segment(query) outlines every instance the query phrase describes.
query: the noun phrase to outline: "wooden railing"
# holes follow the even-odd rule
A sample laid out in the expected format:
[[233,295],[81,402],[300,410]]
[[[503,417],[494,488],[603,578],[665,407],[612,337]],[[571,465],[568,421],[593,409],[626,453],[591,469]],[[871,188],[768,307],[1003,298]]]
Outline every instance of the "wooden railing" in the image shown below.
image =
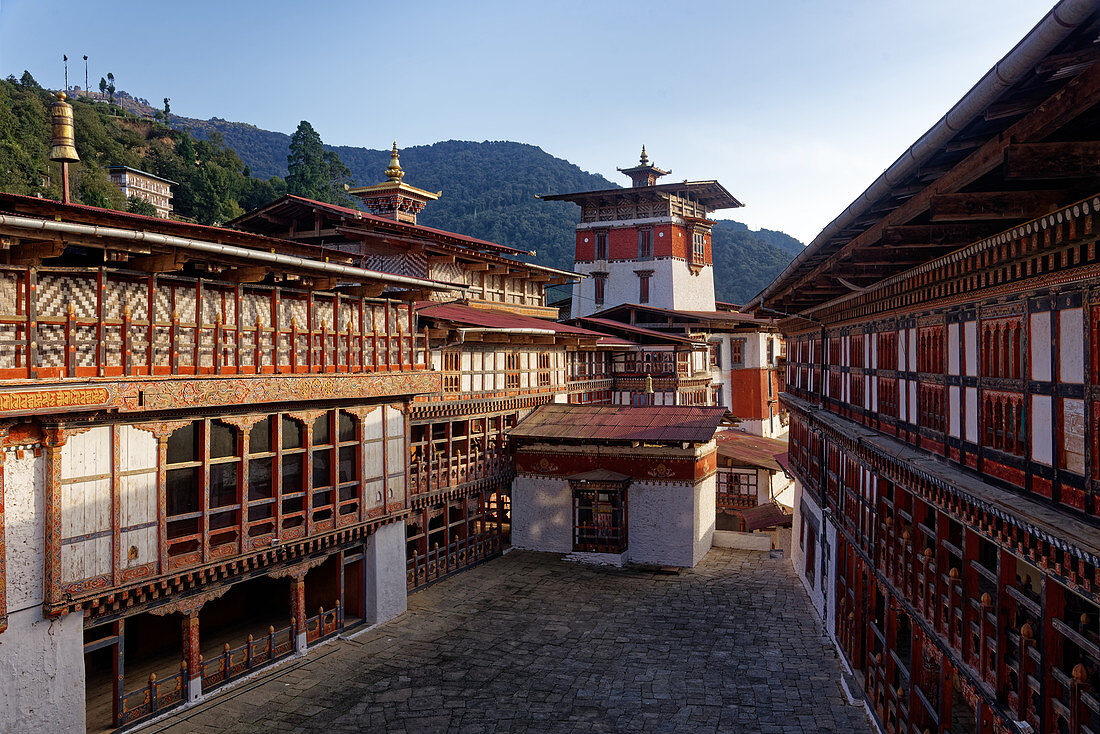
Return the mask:
[[407,559],[407,585],[410,590],[450,574],[500,551],[501,545],[500,535],[495,532],[480,535],[475,538],[457,539],[446,545],[432,547],[423,555],[414,551]]
[[150,674],[146,684],[135,690],[122,696],[118,725],[125,726],[153,716],[183,703],[186,698],[185,693],[187,677],[187,663],[182,661],[178,672],[160,679],[155,674]]
[[343,624],[343,609],[338,603],[333,608],[326,610],[322,607],[318,607],[318,614],[306,619],[306,642],[311,643],[323,639],[335,633],[341,629]]
[[472,457],[468,455],[455,455],[449,456],[439,453],[426,460],[419,460],[409,464],[409,485],[411,494],[421,494],[459,486],[465,483],[498,476],[510,468],[511,464],[504,450],[495,450],[480,453]]
[[203,691],[219,686],[265,665],[287,656],[293,653],[294,625],[276,631],[273,626],[269,626],[268,634],[257,640],[251,634],[243,645],[232,647],[226,643],[221,654],[205,662],[200,655]]
[[172,375],[233,375],[303,373],[355,373],[386,370],[427,369],[427,336],[415,333],[416,318],[411,304],[269,286],[240,284],[96,269],[0,267],[0,379],[16,379]]

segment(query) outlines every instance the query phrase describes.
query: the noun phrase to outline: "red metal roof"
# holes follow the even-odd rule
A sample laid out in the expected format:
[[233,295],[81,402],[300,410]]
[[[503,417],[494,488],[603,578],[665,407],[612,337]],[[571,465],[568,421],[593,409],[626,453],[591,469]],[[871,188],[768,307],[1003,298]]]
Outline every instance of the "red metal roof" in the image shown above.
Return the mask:
[[360,220],[403,231],[448,238],[479,247],[512,254],[527,254],[515,248],[449,231],[441,230],[421,225],[397,221],[375,215],[365,211],[319,201],[288,194],[282,198],[232,220],[230,224],[237,225],[281,204],[298,202],[313,208],[324,209],[354,217]]
[[613,441],[641,441],[657,443],[704,443],[710,440],[726,414],[725,408],[696,406],[597,406],[545,404],[534,411],[510,432],[510,436],[518,438]]
[[736,429],[718,431],[715,437],[717,443],[719,456],[773,471],[783,471],[783,467],[776,459],[776,454],[786,454],[788,447],[787,441],[752,435]]
[[738,514],[743,518],[746,531],[750,532],[765,528],[786,526],[792,524],[792,515],[786,512],[774,501],[770,501],[753,508],[736,510],[734,514]]
[[27,204],[51,208],[63,212],[82,213],[100,215],[106,214],[113,218],[135,221],[164,230],[190,230],[208,233],[209,237],[216,239],[218,235],[233,235],[243,238],[248,238],[267,243],[276,243],[280,245],[298,245],[282,239],[231,228],[180,221],[75,203],[66,204],[55,200],[4,192],[0,192],[0,201],[7,200],[16,205]]
[[419,317],[438,319],[481,328],[504,329],[537,329],[560,334],[602,339],[607,338],[604,334],[582,328],[508,312],[475,308],[457,303],[434,304],[430,302],[418,302],[417,311]]
[[757,323],[770,326],[775,324],[775,320],[767,318],[757,318],[745,313],[724,310],[704,311],[668,309],[641,304],[625,303],[598,312],[598,316],[605,316],[625,310],[639,310],[711,321],[734,321],[740,323]]
[[575,320],[588,324],[618,330],[628,333],[655,339],[687,344],[701,344],[703,340],[693,340],[685,337],[622,323],[617,321],[589,316],[590,317],[581,317]]

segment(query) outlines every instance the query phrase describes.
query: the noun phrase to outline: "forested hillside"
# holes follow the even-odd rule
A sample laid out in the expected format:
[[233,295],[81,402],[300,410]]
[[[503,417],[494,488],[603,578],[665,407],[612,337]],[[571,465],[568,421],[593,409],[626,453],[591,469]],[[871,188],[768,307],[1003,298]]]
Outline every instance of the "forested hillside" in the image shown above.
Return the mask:
[[[141,201],[126,202],[105,175],[104,166],[118,164],[141,168],[179,183],[174,189],[176,213],[202,223],[223,222],[287,192],[288,155],[292,136],[215,118],[204,121],[163,114],[120,90],[111,94],[116,104],[88,99],[73,99],[77,143],[81,162],[72,168],[74,201],[146,213]],[[617,185],[531,145],[509,142],[449,141],[400,150],[407,183],[444,194],[420,214],[421,223],[534,251],[533,261],[560,268],[571,267],[578,208],[571,203],[539,201],[536,194],[609,188]],[[20,80],[0,80],[0,190],[60,198],[56,165],[47,163],[49,136],[48,108],[54,97],[27,74]],[[767,230],[752,231],[736,221],[719,221],[714,231],[715,286],[717,299],[742,304],[774,277],[803,246],[784,233]],[[338,169],[345,164],[352,182],[369,185],[381,181],[390,156],[387,150],[325,145],[325,159]]]
[[[542,202],[534,197],[538,194],[610,188],[618,185],[534,146],[511,142],[483,142],[447,141],[400,150],[407,183],[432,191],[442,190],[443,196],[425,208],[419,219],[426,224],[538,252],[534,261],[555,267],[570,268],[573,256],[574,232],[580,209],[568,202]],[[717,299],[742,304],[763,288],[804,246],[785,233],[764,229],[752,231],[738,221],[720,220],[713,233]],[[173,117],[172,124],[200,136],[219,135],[249,163],[254,175],[285,175],[289,136],[248,125],[216,119],[204,121]],[[343,146],[325,146],[338,154],[359,184],[377,183],[389,161],[389,151]]]

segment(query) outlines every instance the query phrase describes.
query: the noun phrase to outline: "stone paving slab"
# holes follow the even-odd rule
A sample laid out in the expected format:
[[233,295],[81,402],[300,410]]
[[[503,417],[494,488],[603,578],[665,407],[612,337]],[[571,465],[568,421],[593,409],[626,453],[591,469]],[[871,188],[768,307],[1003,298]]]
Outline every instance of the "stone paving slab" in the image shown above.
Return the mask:
[[839,685],[841,666],[788,560],[770,558],[770,554],[714,548],[697,568],[675,576],[571,563],[554,554],[514,552],[410,595],[407,614],[357,637],[322,646],[303,658],[145,730],[175,734],[298,732],[519,733],[642,732],[708,734],[722,732],[873,732],[862,707],[849,705]]

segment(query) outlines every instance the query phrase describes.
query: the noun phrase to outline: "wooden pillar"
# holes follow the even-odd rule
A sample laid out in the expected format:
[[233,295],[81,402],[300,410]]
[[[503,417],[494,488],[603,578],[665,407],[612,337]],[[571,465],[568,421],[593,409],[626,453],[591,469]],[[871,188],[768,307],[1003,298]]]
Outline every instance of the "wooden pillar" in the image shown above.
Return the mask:
[[294,649],[296,653],[302,653],[306,648],[306,615],[305,602],[305,571],[291,577],[290,591],[291,595],[291,603],[292,629],[294,636]]
[[114,625],[115,639],[113,661],[113,684],[112,688],[113,700],[113,723],[116,727],[122,725],[121,717],[123,709],[125,660],[125,641],[124,637],[125,627],[125,620],[119,620]]
[[67,438],[64,430],[61,426],[45,427],[43,444],[46,455],[45,468],[44,581],[44,599],[45,615],[52,616],[58,612],[62,603],[61,584],[61,452]]
[[336,612],[337,616],[337,628],[342,630],[345,613],[346,598],[345,600],[345,578],[344,555],[344,551],[338,551],[336,555],[336,562],[338,571],[337,586]]
[[200,650],[199,626],[199,609],[183,613],[182,622],[183,657],[187,664],[186,679],[186,695],[188,701],[196,701],[202,694],[202,670]]

